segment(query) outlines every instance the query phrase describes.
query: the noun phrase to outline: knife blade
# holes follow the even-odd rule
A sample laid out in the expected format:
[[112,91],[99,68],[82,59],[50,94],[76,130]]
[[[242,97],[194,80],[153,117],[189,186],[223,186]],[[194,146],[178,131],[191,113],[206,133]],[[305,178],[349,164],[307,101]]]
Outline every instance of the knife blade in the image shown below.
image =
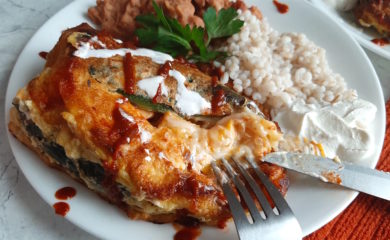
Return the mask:
[[341,163],[331,159],[315,155],[287,152],[275,152],[266,155],[263,160],[270,163],[318,178],[325,182],[329,182],[372,195],[390,201],[390,173],[356,165],[345,162]]

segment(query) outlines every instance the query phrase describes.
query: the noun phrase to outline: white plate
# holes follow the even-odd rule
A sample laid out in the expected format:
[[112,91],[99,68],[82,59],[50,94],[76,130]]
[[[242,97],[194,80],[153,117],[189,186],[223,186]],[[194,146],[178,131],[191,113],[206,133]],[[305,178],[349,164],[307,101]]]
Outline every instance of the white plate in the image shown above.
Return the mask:
[[[372,128],[376,147],[366,159],[368,165],[374,166],[378,160],[383,142],[385,126],[385,115],[383,95],[379,82],[373,67],[364,52],[354,39],[347,34],[340,26],[320,11],[303,1],[285,0],[290,6],[290,13],[283,15],[279,14],[270,0],[266,1],[251,0],[246,2],[258,5],[273,27],[281,31],[289,31],[302,32],[319,45],[327,49],[328,58],[331,66],[345,77],[350,87],[355,88],[363,99],[369,100],[378,107],[378,112]],[[34,188],[47,203],[51,205],[56,202],[54,195],[55,191],[64,186],[74,186],[79,193],[70,202],[71,209],[66,218],[79,227],[99,237],[106,239],[121,239],[125,236],[132,237],[136,236],[138,240],[147,239],[171,239],[175,232],[171,224],[157,225],[143,221],[135,221],[128,219],[122,211],[99,198],[93,193],[60,172],[47,167],[37,156],[8,134],[11,147],[17,161],[24,174]],[[88,20],[85,15],[87,8],[96,2],[93,0],[80,0],[71,3],[45,23],[32,38],[20,55],[11,74],[6,97],[6,122],[9,122],[9,111],[12,100],[18,89],[22,87],[42,70],[45,62],[37,55],[41,51],[49,51],[57,41],[62,30]],[[288,192],[287,199],[298,219],[305,235],[310,233],[327,223],[343,210],[354,198],[357,194],[353,191],[345,190],[336,186],[325,184],[317,180],[295,174],[290,174],[291,186]],[[233,226],[231,222],[226,230],[203,227],[201,239],[237,239]]]
[[384,37],[378,33],[375,29],[371,28],[364,28],[357,23],[355,18],[352,12],[346,12],[338,11],[330,7],[325,3],[321,0],[309,0],[316,6],[322,10],[336,21],[337,21],[355,37],[361,45],[375,53],[385,58],[390,60],[390,45],[384,46],[382,47],[370,41],[373,39]]

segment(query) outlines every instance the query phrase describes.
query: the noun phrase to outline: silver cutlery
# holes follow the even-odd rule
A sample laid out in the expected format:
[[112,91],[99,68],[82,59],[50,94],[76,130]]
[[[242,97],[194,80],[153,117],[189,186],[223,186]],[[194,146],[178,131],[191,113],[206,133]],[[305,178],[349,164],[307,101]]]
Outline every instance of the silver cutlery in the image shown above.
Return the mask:
[[288,152],[275,152],[266,155],[263,159],[263,161],[275,164],[279,166],[309,175],[320,179],[323,181],[332,183],[362,192],[384,199],[390,200],[390,173],[385,172],[344,162],[337,161],[332,159],[314,155]]
[[[302,232],[298,222],[284,198],[278,190],[270,181],[268,178],[252,160],[246,159],[249,163],[244,163],[234,160],[228,161],[222,158],[222,164],[225,171],[218,167],[216,163],[212,161],[212,167],[216,175],[226,197],[233,217],[240,240],[289,240],[302,239]],[[257,178],[263,185],[269,194],[276,208],[272,208],[268,200],[256,181]],[[243,206],[244,201],[249,211],[249,216],[247,216]],[[232,183],[239,192],[239,198],[236,194],[232,186]],[[254,170],[255,174],[252,175],[248,170],[248,166]],[[249,188],[255,194],[252,199]],[[234,162],[235,168],[228,162]],[[260,204],[260,208],[256,205],[256,201]],[[244,178],[249,186],[244,183]],[[229,177],[224,173],[228,172]]]

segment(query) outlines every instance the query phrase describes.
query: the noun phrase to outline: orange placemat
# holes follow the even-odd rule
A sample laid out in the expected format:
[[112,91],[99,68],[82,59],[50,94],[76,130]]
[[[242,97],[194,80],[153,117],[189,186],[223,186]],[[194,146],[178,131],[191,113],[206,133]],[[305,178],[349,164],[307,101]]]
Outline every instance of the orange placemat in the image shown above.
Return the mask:
[[[390,202],[370,196],[366,194],[360,193],[356,199],[352,202],[350,206],[337,217],[329,223],[317,231],[305,238],[305,240],[375,240],[390,240]],[[386,130],[384,144],[380,159],[377,165],[377,169],[390,172],[390,99],[386,105],[387,118],[386,123]]]

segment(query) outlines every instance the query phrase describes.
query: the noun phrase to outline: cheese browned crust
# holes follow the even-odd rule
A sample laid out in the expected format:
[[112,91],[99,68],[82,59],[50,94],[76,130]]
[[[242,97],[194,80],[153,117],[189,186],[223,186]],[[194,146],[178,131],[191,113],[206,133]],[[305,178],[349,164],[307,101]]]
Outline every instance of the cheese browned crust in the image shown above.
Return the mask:
[[354,11],[355,16],[361,25],[365,27],[373,27],[381,34],[385,36],[390,36],[390,0],[360,0]]
[[[83,24],[75,28],[64,31],[55,48],[49,53],[45,67],[41,74],[18,92],[13,102],[15,106],[11,111],[11,119],[9,129],[15,137],[32,149],[49,165],[66,172],[71,176],[113,203],[126,210],[129,216],[156,222],[186,221],[190,219],[211,225],[218,225],[230,217],[228,206],[225,198],[210,167],[210,162],[221,157],[228,157],[249,152],[258,160],[276,146],[281,136],[275,124],[262,118],[251,112],[234,113],[222,119],[209,129],[205,129],[182,118],[173,112],[166,112],[158,124],[151,124],[147,118],[148,114],[134,106],[114,89],[124,87],[123,57],[81,59],[73,55],[75,48],[75,41],[85,41],[85,39],[73,39],[76,32],[93,36],[98,33],[87,25]],[[286,192],[288,183],[284,169],[263,163],[261,167],[283,194]],[[138,78],[156,74],[159,66],[146,57],[135,57]],[[197,70],[175,62],[174,67],[184,75],[211,81],[210,77]]]

